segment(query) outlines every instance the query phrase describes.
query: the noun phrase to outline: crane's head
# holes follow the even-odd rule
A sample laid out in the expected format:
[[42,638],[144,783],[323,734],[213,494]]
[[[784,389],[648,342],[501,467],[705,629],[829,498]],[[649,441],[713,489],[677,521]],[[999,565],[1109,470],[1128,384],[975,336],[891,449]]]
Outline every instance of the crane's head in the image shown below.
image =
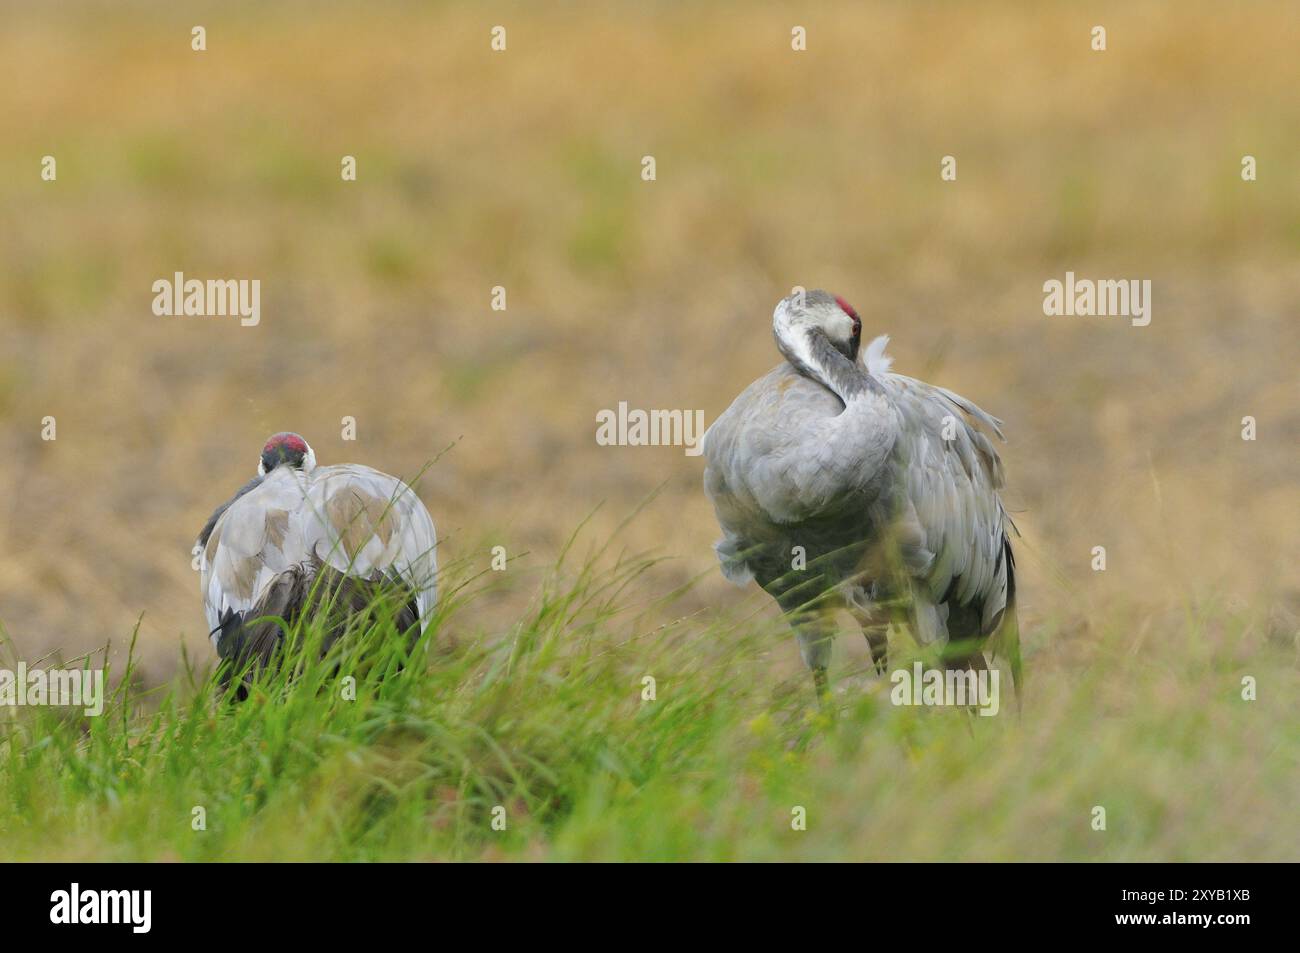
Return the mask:
[[298,469],[304,473],[309,473],[317,466],[314,452],[304,438],[293,432],[279,432],[270,437],[264,447],[259,460],[258,469],[259,475],[264,476],[279,466],[286,466]]
[[860,347],[862,324],[857,312],[842,297],[834,296],[823,290],[798,291],[780,301],[774,311],[773,326],[779,349],[791,360],[806,363],[809,334],[823,334],[832,346],[851,361],[855,361]]

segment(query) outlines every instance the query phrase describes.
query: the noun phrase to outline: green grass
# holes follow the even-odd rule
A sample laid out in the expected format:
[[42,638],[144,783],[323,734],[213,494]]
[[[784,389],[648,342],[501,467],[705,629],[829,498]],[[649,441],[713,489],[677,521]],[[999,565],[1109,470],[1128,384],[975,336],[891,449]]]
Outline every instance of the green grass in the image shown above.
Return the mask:
[[[322,663],[309,646],[320,634],[313,622],[291,632],[310,648],[258,682],[245,703],[223,701],[211,680],[191,675],[160,694],[139,692],[128,664],[101,718],[47,708],[0,713],[0,853],[6,859],[356,860],[577,859],[1201,859],[1294,857],[1297,735],[1292,710],[1297,675],[1286,645],[1252,639],[1252,623],[1215,608],[1188,612],[1161,638],[1118,631],[1095,638],[1048,628],[1030,639],[1025,714],[978,719],[960,711],[891,706],[887,683],[862,672],[839,673],[834,717],[817,711],[806,674],[776,663],[796,650],[776,619],[670,618],[676,592],[651,605],[626,604],[654,561],[599,552],[578,561],[570,548],[540,584],[531,609],[508,633],[451,643],[438,635],[492,596],[491,571],[472,578],[453,566],[431,629],[410,655],[388,622],[355,634]],[[1238,687],[1243,671],[1260,678],[1260,701],[1242,702]],[[1107,831],[1090,828],[1093,805],[1107,808]],[[341,676],[357,677],[355,700],[343,698]],[[792,811],[802,807],[808,829],[792,829]],[[193,830],[194,808],[204,808],[207,830]],[[654,700],[642,699],[645,676],[656,679]],[[897,664],[906,664],[905,639],[896,639]],[[505,830],[492,827],[497,808],[504,809]],[[760,604],[738,594],[736,606]]]

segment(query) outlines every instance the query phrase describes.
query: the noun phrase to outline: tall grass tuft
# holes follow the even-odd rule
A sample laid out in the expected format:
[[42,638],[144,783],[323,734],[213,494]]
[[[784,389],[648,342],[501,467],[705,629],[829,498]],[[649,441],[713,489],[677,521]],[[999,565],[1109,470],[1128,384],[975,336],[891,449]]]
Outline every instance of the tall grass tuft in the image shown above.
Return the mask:
[[[965,711],[894,707],[888,681],[864,672],[838,673],[834,718],[818,710],[807,673],[792,665],[794,642],[778,618],[672,616],[681,591],[636,604],[629,597],[656,559],[599,549],[579,558],[576,535],[537,586],[529,608],[507,632],[451,639],[495,593],[491,576],[458,564],[444,569],[442,598],[428,629],[413,645],[392,624],[395,606],[378,597],[372,613],[321,656],[327,617],[314,614],[288,627],[282,663],[255,675],[242,703],[188,659],[178,681],[164,691],[142,692],[130,652],[99,718],[47,707],[0,710],[0,854],[6,859],[358,860],[571,859],[1172,859],[1287,855],[1296,823],[1282,811],[1300,738],[1287,729],[1276,686],[1254,704],[1237,698],[1236,646],[1251,635],[1251,620],[1192,614],[1186,639],[1149,645],[1145,658],[1125,650],[1132,634],[1116,629],[1080,649],[1092,659],[1061,664],[1049,647],[1073,636],[1049,631],[1027,662],[1038,669],[1023,714],[978,719]],[[1111,686],[1117,656],[1130,666],[1121,692]],[[1091,830],[1091,810],[1107,806],[1108,830]],[[906,643],[896,639],[896,668],[911,664]]]

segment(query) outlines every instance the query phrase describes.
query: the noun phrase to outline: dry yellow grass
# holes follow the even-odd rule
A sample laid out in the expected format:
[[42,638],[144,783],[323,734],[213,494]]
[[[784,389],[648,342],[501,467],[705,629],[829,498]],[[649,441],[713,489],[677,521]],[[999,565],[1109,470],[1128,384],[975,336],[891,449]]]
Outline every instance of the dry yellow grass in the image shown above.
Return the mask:
[[[21,654],[74,653],[124,638],[140,613],[146,677],[164,681],[178,665],[177,639],[209,656],[188,547],[209,510],[251,474],[262,439],[280,428],[304,432],[324,462],[355,460],[407,476],[455,441],[422,484],[450,558],[485,564],[495,543],[539,567],[597,502],[599,536],[661,483],[665,488],[628,531],[628,545],[677,557],[644,583],[647,594],[706,572],[683,609],[763,605],[764,596],[730,589],[712,569],[713,518],[700,489],[700,463],[674,448],[599,448],[594,413],[615,406],[703,408],[710,421],[742,386],[777,361],[767,326],[772,305],[794,283],[832,288],[857,305],[870,333],[891,332],[897,369],[955,387],[1007,421],[1010,501],[1023,531],[1021,592],[1030,669],[1066,675],[1098,624],[1132,624],[1134,653],[1169,636],[1188,604],[1237,605],[1252,639],[1294,640],[1298,523],[1295,472],[1300,115],[1295,6],[1279,3],[1224,8],[1213,4],[926,6],[904,4],[502,7],[223,4],[192,9],[88,4],[10,8],[0,43],[0,202],[7,226],[0,235],[0,616]],[[1081,275],[1152,278],[1154,322],[1043,317],[1041,283],[1070,269]],[[263,322],[153,316],[151,282],[179,270],[193,276],[261,278]],[[523,570],[472,621],[490,633],[514,618],[533,586]],[[509,52],[489,52],[488,29],[507,24]],[[1106,54],[1087,48],[1094,20],[1110,31]],[[809,28],[809,51],[789,51],[791,24]],[[339,181],[342,155],[358,156],[359,181]],[[1240,181],[1244,153],[1259,157],[1259,182]],[[772,653],[784,672],[798,669],[792,642]],[[1109,571],[1088,570],[1091,546],[1107,546]],[[958,157],[958,181],[939,182],[943,154]],[[189,28],[207,26],[208,52],[190,51]],[[493,285],[509,289],[506,314],[488,309]],[[39,180],[42,155],[58,158],[58,182]],[[357,417],[359,441],[339,440],[342,416]],[[658,181],[639,180],[642,155],[657,157]],[[1259,419],[1257,442],[1238,438],[1246,414]],[[58,441],[39,439],[44,415],[58,418]]]

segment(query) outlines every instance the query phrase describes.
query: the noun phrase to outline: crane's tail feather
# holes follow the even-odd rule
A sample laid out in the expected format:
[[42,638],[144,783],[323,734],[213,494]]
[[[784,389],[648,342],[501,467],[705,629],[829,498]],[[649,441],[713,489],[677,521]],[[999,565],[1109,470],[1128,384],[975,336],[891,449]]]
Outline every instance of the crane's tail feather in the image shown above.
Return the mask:
[[869,374],[879,377],[889,372],[892,365],[892,358],[886,355],[885,351],[890,339],[888,334],[878,336],[872,340],[862,353],[862,362]]
[[1018,622],[1017,616],[1014,559],[1009,539],[1004,538],[1003,542],[1005,555],[1007,579],[1007,601],[997,628],[989,638],[989,646],[994,659],[1001,655],[1005,657],[1011,672],[1018,712],[1021,708],[1023,691],[1023,673]]

